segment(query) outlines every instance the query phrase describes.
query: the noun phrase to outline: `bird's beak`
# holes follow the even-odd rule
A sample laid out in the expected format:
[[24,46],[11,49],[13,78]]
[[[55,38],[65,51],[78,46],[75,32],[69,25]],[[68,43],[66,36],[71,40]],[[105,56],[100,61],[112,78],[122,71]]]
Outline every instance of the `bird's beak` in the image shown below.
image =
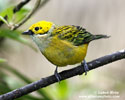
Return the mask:
[[26,35],[33,35],[34,33],[30,30],[24,32],[21,34]]

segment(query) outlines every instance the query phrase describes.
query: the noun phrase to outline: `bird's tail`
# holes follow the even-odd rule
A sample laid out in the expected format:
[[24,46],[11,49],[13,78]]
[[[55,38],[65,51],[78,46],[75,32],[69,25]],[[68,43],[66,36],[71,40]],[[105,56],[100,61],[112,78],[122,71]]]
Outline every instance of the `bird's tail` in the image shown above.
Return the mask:
[[103,38],[109,38],[110,36],[100,34],[98,35],[94,35],[92,36],[92,40],[95,40]]
[[90,34],[90,36],[88,36],[85,40],[84,38],[84,43],[88,43],[94,40],[100,39],[103,38],[109,38],[110,36],[100,34],[98,35],[94,35]]

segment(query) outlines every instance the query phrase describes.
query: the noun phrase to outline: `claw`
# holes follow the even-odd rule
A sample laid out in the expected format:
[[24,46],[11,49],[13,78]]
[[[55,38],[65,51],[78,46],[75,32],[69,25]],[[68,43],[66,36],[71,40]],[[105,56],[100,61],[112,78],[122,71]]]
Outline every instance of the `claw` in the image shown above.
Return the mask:
[[54,74],[58,81],[59,82],[60,82],[61,76],[59,74],[57,69],[59,68],[57,66],[54,73]]
[[82,60],[84,61],[80,64],[83,65],[85,71],[85,75],[87,75],[87,73],[89,70],[88,66],[85,60]]

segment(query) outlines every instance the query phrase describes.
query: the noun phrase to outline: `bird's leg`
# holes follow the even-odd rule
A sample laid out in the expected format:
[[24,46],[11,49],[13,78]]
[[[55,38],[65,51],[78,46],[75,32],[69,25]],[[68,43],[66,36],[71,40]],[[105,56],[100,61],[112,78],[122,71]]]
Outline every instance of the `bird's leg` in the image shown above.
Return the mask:
[[58,81],[59,83],[61,78],[61,77],[58,72],[58,68],[57,65],[54,73],[54,74]]
[[87,71],[89,71],[88,65],[87,64],[85,60],[85,58],[81,64],[84,68],[85,72],[85,75],[87,75]]

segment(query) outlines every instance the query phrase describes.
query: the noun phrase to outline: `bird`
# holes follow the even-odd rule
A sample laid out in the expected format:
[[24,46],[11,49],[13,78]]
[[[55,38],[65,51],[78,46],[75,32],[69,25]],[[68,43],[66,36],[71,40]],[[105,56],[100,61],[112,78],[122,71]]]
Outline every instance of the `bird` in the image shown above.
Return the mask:
[[58,67],[63,67],[69,65],[73,65],[79,63],[83,66],[85,72],[85,76],[89,70],[88,66],[85,60],[86,55],[89,43],[94,40],[105,38],[109,38],[109,36],[101,34],[96,35],[92,34],[89,32],[84,28],[80,26],[72,25],[62,25],[64,26],[57,25],[52,22],[43,20],[43,21],[36,22],[36,23],[30,26],[28,30],[23,32],[22,34],[26,35],[30,35],[32,39],[36,44],[41,52],[46,58],[49,61],[56,66],[56,68],[54,74],[57,79],[57,81],[60,81],[61,77],[58,72]]

